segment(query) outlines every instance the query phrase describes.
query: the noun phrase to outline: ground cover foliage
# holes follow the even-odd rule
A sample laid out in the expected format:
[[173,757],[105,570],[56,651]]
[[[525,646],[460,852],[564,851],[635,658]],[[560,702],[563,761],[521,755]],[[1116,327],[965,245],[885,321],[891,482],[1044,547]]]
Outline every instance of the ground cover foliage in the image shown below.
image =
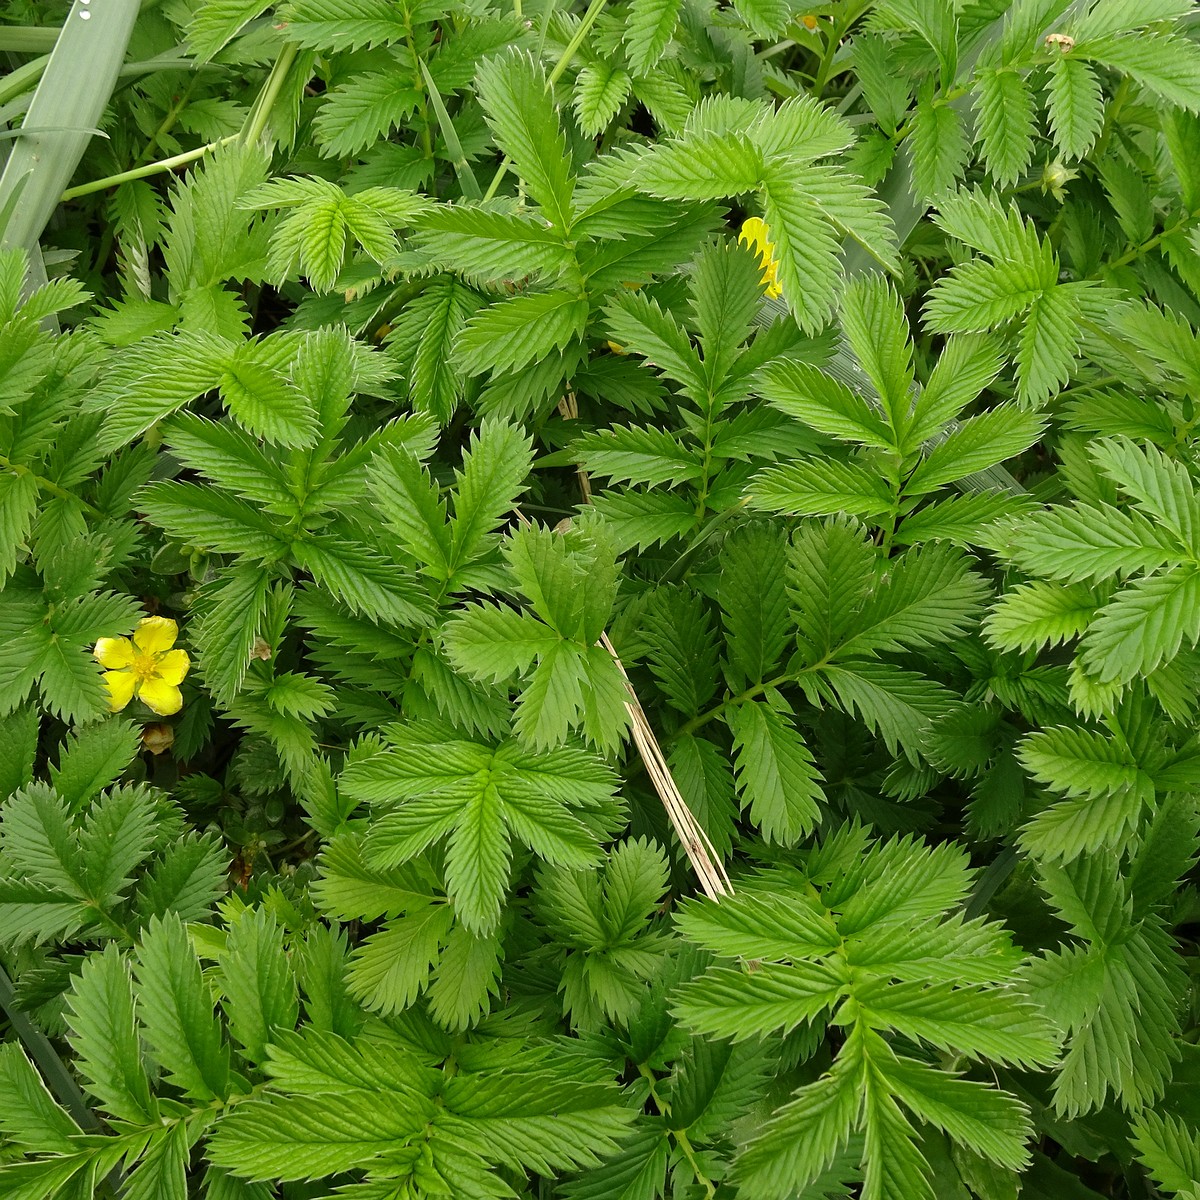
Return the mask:
[[[518,0],[205,0],[11,2],[0,26],[0,151],[0,879],[0,1195],[19,1199],[710,1200],[981,1200],[1200,1197],[1200,1070],[1195,973],[1200,603],[1200,49],[1190,0],[839,0],[596,0],[587,7]],[[659,792],[672,779],[701,833],[679,835]]]

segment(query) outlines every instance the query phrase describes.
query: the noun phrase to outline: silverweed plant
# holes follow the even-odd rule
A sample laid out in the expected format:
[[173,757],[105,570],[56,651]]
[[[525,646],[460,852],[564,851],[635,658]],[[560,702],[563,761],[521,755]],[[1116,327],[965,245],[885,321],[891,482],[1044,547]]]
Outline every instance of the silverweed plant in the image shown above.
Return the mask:
[[1187,0],[10,0],[0,18],[0,1197],[36,1200],[1200,1200],[1200,895],[1200,10]]

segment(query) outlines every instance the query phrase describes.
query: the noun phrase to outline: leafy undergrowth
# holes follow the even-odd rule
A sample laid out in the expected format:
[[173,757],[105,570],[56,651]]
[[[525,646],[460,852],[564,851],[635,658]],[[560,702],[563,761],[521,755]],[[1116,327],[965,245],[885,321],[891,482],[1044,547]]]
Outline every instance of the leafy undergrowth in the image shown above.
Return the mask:
[[523,0],[160,0],[119,28],[117,0],[12,4],[4,13],[0,204],[0,728],[0,1194],[20,1200],[434,1200],[1073,1200],[1200,1195],[1200,1060],[1195,990],[1200,706],[1200,50],[1191,0],[846,0],[809,9],[794,0],[595,0],[587,9]]

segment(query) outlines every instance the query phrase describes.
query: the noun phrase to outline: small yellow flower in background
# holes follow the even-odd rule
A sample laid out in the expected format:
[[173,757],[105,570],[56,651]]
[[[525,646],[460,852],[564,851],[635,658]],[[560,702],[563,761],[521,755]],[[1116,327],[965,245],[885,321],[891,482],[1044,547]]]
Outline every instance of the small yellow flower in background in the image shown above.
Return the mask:
[[136,695],[155,713],[165,716],[178,712],[182,705],[182,695],[178,686],[189,671],[190,661],[185,651],[172,648],[178,635],[177,623],[171,619],[155,616],[142,619],[132,638],[99,638],[92,655],[106,669],[103,677],[110,696],[110,708],[114,713],[123,710]]
[[770,240],[769,228],[763,220],[757,217],[750,217],[744,221],[739,236],[739,241],[746,244],[756,251],[765,272],[761,281],[766,287],[766,294],[771,297],[777,297],[783,294],[777,279],[777,264],[774,255],[774,245]]
[[619,355],[625,355],[626,353],[625,349],[616,342],[609,340],[606,344],[609,350],[613,353]]

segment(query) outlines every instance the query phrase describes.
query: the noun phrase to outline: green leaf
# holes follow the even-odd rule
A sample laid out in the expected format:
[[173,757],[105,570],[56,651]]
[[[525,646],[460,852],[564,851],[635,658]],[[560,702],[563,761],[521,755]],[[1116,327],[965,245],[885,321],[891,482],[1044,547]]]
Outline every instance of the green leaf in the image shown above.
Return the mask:
[[954,987],[948,984],[879,983],[864,988],[859,994],[866,1019],[871,1023],[880,1022],[906,1036],[943,1048],[953,1048],[973,1058],[985,1058],[1016,1065],[1047,1065],[1057,1058],[1057,1044],[1048,1021],[1034,1005],[1019,996],[980,987]]
[[464,741],[431,744],[398,730],[393,737],[395,748],[349,765],[340,782],[347,795],[376,802],[389,801],[394,806],[377,819],[364,844],[368,863],[386,868],[408,861],[439,839],[448,838],[445,865],[447,887],[460,919],[478,936],[489,934],[500,918],[500,901],[509,881],[510,837],[516,837],[548,862],[577,867],[593,861],[597,853],[594,833],[575,810],[597,808],[612,796],[613,777],[598,761],[583,751],[562,749],[546,753],[525,752],[512,741],[495,748]]
[[700,900],[689,901],[681,906],[675,917],[676,924],[687,938],[724,957],[739,957],[749,960],[814,958],[829,954],[837,948],[839,935],[831,917],[816,900],[801,893],[783,894],[769,889],[769,880],[750,880],[747,887],[717,903]]
[[420,217],[420,244],[446,267],[482,284],[514,283],[528,276],[540,275],[555,279],[569,266],[572,258],[559,233],[537,218],[515,213],[459,204],[430,210]]
[[134,870],[147,857],[155,840],[156,799],[147,787],[114,788],[105,794],[89,811],[79,834],[79,847],[84,860],[87,894],[101,910],[109,908],[132,883]]
[[1081,641],[1081,661],[1086,670],[1102,683],[1126,683],[1149,674],[1162,663],[1174,659],[1183,645],[1194,646],[1200,638],[1200,574],[1193,566],[1173,568],[1135,580],[1096,614]]
[[722,547],[718,594],[726,636],[729,659],[751,683],[762,682],[780,660],[788,641],[790,629],[786,588],[786,542],[781,531],[765,524],[754,524],[731,536]]
[[32,474],[6,472],[0,476],[0,582],[4,581],[15,570],[18,563],[23,557],[33,521],[38,509],[38,486]]
[[679,382],[693,399],[702,402],[708,392],[708,382],[688,334],[672,315],[665,313],[655,300],[639,292],[626,292],[611,299],[606,310],[609,332],[618,344],[643,356],[663,373]]
[[477,75],[478,93],[497,145],[512,161],[514,169],[549,221],[564,233],[570,228],[573,218],[570,164],[552,96],[542,66],[527,53],[514,49],[503,55],[486,60],[480,65]]
[[533,459],[531,439],[516,426],[486,419],[472,438],[463,458],[462,468],[456,472],[455,511],[450,527],[450,573],[460,570],[482,554],[492,543],[492,533],[512,509],[518,496],[525,490]]
[[845,711],[857,714],[871,731],[879,735],[892,754],[902,749],[911,761],[918,756],[923,732],[932,718],[945,712],[950,696],[940,686],[910,671],[882,662],[856,662],[828,666],[822,669],[819,679],[828,686],[830,696]]
[[284,948],[282,931],[266,909],[257,908],[243,912],[229,929],[225,946],[219,957],[224,998],[223,1006],[232,1034],[253,1062],[262,1064],[267,1056],[267,1048],[279,1031],[289,1031],[294,1027],[298,1013],[296,982]]
[[502,941],[496,934],[480,937],[472,933],[462,924],[457,924],[450,932],[428,993],[431,1016],[451,1030],[464,1030],[477,1023],[490,1010],[492,997],[500,995],[500,978],[504,949]]
[[976,75],[975,104],[983,158],[992,177],[1002,186],[1008,186],[1016,182],[1028,167],[1033,151],[1034,129],[1033,97],[1023,76],[1015,69],[1000,68],[983,70]]
[[1060,152],[1068,158],[1081,158],[1088,153],[1101,129],[1103,121],[1103,98],[1101,88],[1094,71],[1087,63],[1069,54],[1055,58],[1049,65],[1049,79],[1046,90],[1047,107],[1053,138]]
[[1139,768],[1127,750],[1103,735],[1088,730],[1060,727],[1038,731],[1027,736],[1018,752],[1023,765],[1041,782],[1064,794],[1098,797],[1130,789],[1139,786]]
[[597,432],[579,439],[574,445],[575,453],[588,471],[608,477],[615,482],[632,482],[654,486],[691,481],[702,476],[703,468],[696,455],[676,437],[664,430],[651,427],[624,426]]
[[218,584],[201,590],[195,608],[195,616],[189,628],[189,638],[197,650],[206,685],[217,702],[227,707],[241,689],[249,668],[256,639],[263,631],[271,594],[270,581],[266,573],[250,563],[233,565]]
[[1133,1128],[1133,1141],[1139,1157],[1148,1168],[1156,1182],[1165,1189],[1181,1193],[1192,1192],[1200,1178],[1200,1138],[1178,1118],[1172,1115],[1147,1111],[1138,1115]]
[[1017,371],[1019,383],[1019,397],[1024,404],[1039,405],[1069,381],[1077,353],[1080,321],[1083,315],[1080,294],[1089,286],[1084,283],[1079,285],[1061,285],[1032,299],[1017,354]]
[[28,785],[32,781],[38,741],[38,714],[33,708],[20,708],[0,719],[0,800],[6,799],[16,791]]
[[353,1093],[289,1097],[286,1103],[263,1101],[240,1104],[223,1119],[210,1145],[210,1161],[219,1166],[226,1166],[241,1176],[261,1180],[319,1178],[362,1167],[373,1159],[390,1151],[400,1152],[418,1135],[436,1112],[432,1102],[412,1093],[388,1088],[386,1103],[381,1104],[377,1093],[365,1091]]
[[305,540],[293,544],[292,552],[299,565],[311,573],[314,579],[352,610],[370,618],[400,625],[423,625],[428,619],[428,597],[408,574],[368,548],[349,540],[328,535],[309,535]]
[[174,911],[183,921],[198,921],[209,916],[210,909],[225,889],[230,862],[228,853],[220,842],[209,833],[199,837],[189,834],[170,845],[139,884],[137,902],[138,913],[145,921]]
[[1164,100],[1193,112],[1200,112],[1200,87],[1197,83],[1197,72],[1200,67],[1200,50],[1189,39],[1169,34],[1105,37],[1075,45],[1073,52],[1075,57],[1114,68]]
[[506,815],[511,826],[514,822],[497,789],[489,784],[478,791],[459,814],[448,840],[445,857],[446,884],[454,897],[457,917],[473,934],[484,935],[494,929],[499,920],[509,881],[510,869],[509,843],[505,835]]
[[82,900],[88,896],[87,869],[65,802],[43,783],[33,783],[13,794],[0,811],[0,829],[6,865],[41,885]]
[[1062,505],[1015,523],[1005,541],[1005,555],[1025,570],[1069,583],[1106,579],[1119,574],[1151,571],[1166,565],[1178,552],[1171,542],[1139,513],[1101,503]]
[[289,40],[325,52],[368,47],[404,40],[411,19],[406,10],[399,10],[386,0],[303,0],[292,0],[280,12]]
[[420,563],[431,568],[444,580],[449,577],[451,548],[446,506],[424,467],[408,449],[386,446],[369,467],[369,483],[384,518],[400,540],[402,547]]
[[803,740],[793,726],[767,704],[748,702],[735,707],[729,721],[733,733],[739,788],[742,803],[766,840],[786,845],[795,845],[810,832],[820,814],[818,806],[823,799],[820,774]]
[[680,0],[632,0],[629,6],[624,36],[631,69],[635,75],[647,76],[662,56],[674,34],[682,5]]
[[527,671],[534,661],[552,655],[561,639],[556,632],[529,615],[498,607],[480,604],[468,606],[445,629],[445,644],[451,663],[476,678],[503,683],[517,673]]
[[94,797],[119,778],[133,759],[140,742],[137,728],[127,721],[117,717],[74,731],[61,751],[58,765],[49,768],[54,789],[73,811],[78,812]]
[[192,15],[187,29],[188,43],[192,53],[200,63],[210,61],[226,44],[236,36],[243,26],[261,15],[269,5],[269,0],[205,0]]
[[758,38],[774,38],[780,36],[786,28],[792,13],[791,5],[785,0],[735,0],[734,7],[740,17]]
[[922,91],[915,110],[909,150],[912,173],[916,192],[927,201],[937,199],[955,187],[965,173],[971,150],[963,125],[963,120],[956,109],[941,99]]
[[806,363],[782,360],[770,364],[759,374],[757,382],[762,395],[775,407],[831,437],[888,450],[896,449],[893,433],[859,394],[824,372]]
[[134,1013],[134,990],[129,965],[112,942],[102,951],[88,957],[67,996],[69,1039],[77,1057],[77,1064],[87,1088],[114,1117],[144,1126],[157,1121],[157,1105],[151,1094],[142,1061]]
[[328,91],[313,123],[313,130],[323,155],[332,158],[357,157],[368,147],[385,140],[416,111],[421,102],[421,92],[413,86],[412,77],[393,71],[358,74]]
[[16,1144],[32,1152],[70,1153],[75,1147],[70,1137],[79,1133],[79,1128],[69,1115],[55,1102],[45,1084],[19,1044],[9,1041],[0,1048],[0,1129]]
[[851,1055],[844,1054],[837,1059],[830,1073],[796,1090],[790,1101],[775,1112],[737,1158],[735,1177],[742,1187],[767,1200],[786,1200],[822,1174],[847,1143],[861,1103],[856,1064],[851,1065]]
[[1100,470],[1133,498],[1144,512],[1169,530],[1186,546],[1195,545],[1200,537],[1200,502],[1194,481],[1183,463],[1169,457],[1150,444],[1139,445],[1125,438],[1110,438],[1097,442],[1089,448],[1090,455]]
[[853,617],[853,631],[839,650],[841,655],[875,654],[881,651],[928,645],[953,638],[971,628],[977,619],[979,608],[986,595],[986,585],[970,568],[969,559],[948,545],[909,550],[893,562],[890,572]]
[[588,303],[571,292],[555,291],[516,296],[496,303],[482,310],[465,324],[455,343],[454,354],[459,367],[470,374],[477,374],[489,369],[498,374],[515,371],[549,355],[551,351],[564,349],[571,341],[583,335],[588,313]]
[[264,561],[276,561],[283,553],[278,524],[249,504],[217,490],[180,482],[158,482],[150,485],[139,494],[138,504],[142,511],[171,536],[186,544],[220,553],[241,554]]
[[767,963],[751,973],[739,968],[711,967],[700,981],[683,985],[676,994],[675,1012],[690,1028],[712,1037],[727,1037],[737,1041],[781,1030],[786,1032],[813,1020],[835,1004],[842,994],[842,982],[834,969],[817,964],[799,963],[786,966]]
[[218,485],[265,506],[285,517],[296,516],[299,505],[283,471],[272,458],[261,449],[254,438],[227,422],[213,422],[189,413],[177,416],[170,421],[166,434],[173,452],[187,466],[202,473]]
[[1002,649],[1026,650],[1055,645],[1077,636],[1086,630],[1099,605],[1097,598],[1089,588],[1078,584],[1065,586],[1038,581],[1018,586],[999,599],[984,621],[988,640]]
[[175,1121],[152,1133],[147,1148],[142,1154],[139,1164],[130,1174],[123,1189],[130,1200],[186,1200],[190,1145],[187,1126],[184,1121]]
[[1011,406],[1002,406],[965,419],[946,438],[931,449],[905,482],[905,491],[914,494],[923,493],[991,467],[1028,449],[1040,436],[1044,425],[1036,414]]
[[451,276],[445,276],[430,283],[398,316],[388,337],[389,352],[407,368],[409,395],[416,411],[429,413],[442,425],[449,421],[463,393],[463,376],[455,369],[452,358],[452,347],[469,317],[479,306],[479,296]]
[[630,91],[632,81],[628,73],[612,63],[588,64],[580,71],[575,84],[574,105],[581,130],[588,136],[596,136],[603,132],[625,103]]
[[747,492],[753,507],[761,511],[778,512],[800,516],[821,516],[841,513],[866,518],[882,517],[894,509],[895,497],[891,486],[875,469],[853,463],[845,464],[829,459],[812,459],[807,461],[765,469],[756,476]]
[[370,1008],[386,1015],[400,1013],[409,1008],[426,985],[432,968],[438,960],[440,944],[449,931],[455,913],[448,905],[415,906],[407,915],[388,921],[380,931],[367,937],[351,956],[347,977],[349,992]]
[[203,1102],[228,1096],[229,1055],[214,1012],[213,997],[202,977],[199,964],[181,920],[175,915],[149,922],[136,952],[135,972],[138,980],[139,1015],[147,1041],[170,1081],[192,1099]]
[[665,199],[708,200],[754,191],[760,186],[764,168],[762,154],[746,135],[729,132],[706,132],[691,132],[670,141],[657,143],[638,161],[635,178],[638,186],[652,195]]
[[798,167],[780,162],[768,165],[763,190],[763,215],[775,248],[778,279],[783,295],[802,330],[813,334],[824,324],[833,305],[841,275],[839,260],[840,236],[850,232],[874,255],[892,263],[895,249],[888,245],[890,231],[864,187],[835,169],[821,166]]

